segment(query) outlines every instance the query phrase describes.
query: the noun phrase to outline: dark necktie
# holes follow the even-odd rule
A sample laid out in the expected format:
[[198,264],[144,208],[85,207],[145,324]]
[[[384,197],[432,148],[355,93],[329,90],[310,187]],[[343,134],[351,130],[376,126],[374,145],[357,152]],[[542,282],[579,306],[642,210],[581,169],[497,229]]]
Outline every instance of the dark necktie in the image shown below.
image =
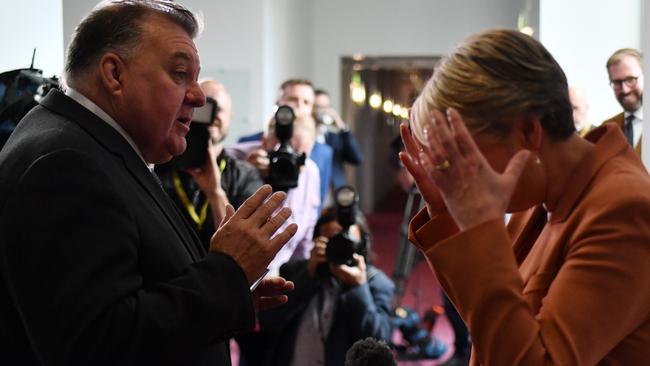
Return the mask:
[[634,139],[633,126],[633,122],[635,118],[635,116],[631,114],[625,118],[625,122],[623,127],[623,131],[626,138],[629,144],[633,147],[634,147]]

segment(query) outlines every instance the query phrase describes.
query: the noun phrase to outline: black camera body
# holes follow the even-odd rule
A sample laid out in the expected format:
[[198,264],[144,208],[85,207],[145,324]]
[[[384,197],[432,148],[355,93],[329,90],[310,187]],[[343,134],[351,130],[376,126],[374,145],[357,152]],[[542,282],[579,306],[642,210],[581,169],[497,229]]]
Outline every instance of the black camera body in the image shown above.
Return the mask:
[[291,107],[284,105],[279,107],[275,114],[275,133],[280,145],[277,150],[270,152],[269,157],[270,162],[268,180],[274,191],[288,191],[289,189],[297,187],[301,167],[305,164],[306,156],[304,153],[300,154],[296,153],[289,143],[293,134],[293,123],[295,119],[295,115]]
[[48,78],[42,76],[42,70],[31,68],[19,69],[0,73],[0,149],[3,146],[21,119],[46,96],[50,90],[59,88],[58,80],[56,77]]
[[367,240],[362,233],[362,240],[356,240],[350,233],[350,227],[356,223],[358,200],[358,196],[352,187],[348,186],[343,186],[335,191],[335,199],[337,215],[337,220],[343,229],[336,235],[329,239],[326,250],[326,255],[328,263],[339,265],[343,264],[350,265],[354,265],[353,254],[359,254],[363,256],[367,256]]
[[219,111],[219,106],[216,100],[207,96],[205,105],[194,110],[192,121],[190,125],[190,129],[186,137],[187,146],[185,151],[180,155],[175,157],[171,160],[171,164],[178,169],[196,169],[204,166],[208,157],[208,147],[210,136],[208,128],[211,126]]

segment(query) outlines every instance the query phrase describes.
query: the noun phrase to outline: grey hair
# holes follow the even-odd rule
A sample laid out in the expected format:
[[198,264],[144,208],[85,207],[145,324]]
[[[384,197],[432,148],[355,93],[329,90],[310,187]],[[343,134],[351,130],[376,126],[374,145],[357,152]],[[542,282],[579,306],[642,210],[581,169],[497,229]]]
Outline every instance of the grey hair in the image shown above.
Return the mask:
[[81,22],[76,28],[71,42],[68,49],[64,72],[64,83],[69,83],[83,74],[107,52],[114,52],[127,60],[139,51],[142,33],[142,20],[147,16],[153,14],[159,14],[183,28],[191,38],[195,38],[202,30],[202,19],[180,4],[165,0],[106,0],[99,3]]

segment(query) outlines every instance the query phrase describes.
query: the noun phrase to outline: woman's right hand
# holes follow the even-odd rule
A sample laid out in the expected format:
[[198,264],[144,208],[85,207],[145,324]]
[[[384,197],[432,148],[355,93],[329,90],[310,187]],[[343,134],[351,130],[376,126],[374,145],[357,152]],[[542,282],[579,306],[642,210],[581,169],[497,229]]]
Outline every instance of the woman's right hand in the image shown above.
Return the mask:
[[400,125],[400,134],[405,147],[405,151],[399,153],[400,159],[413,178],[420,194],[425,201],[429,217],[433,217],[438,213],[446,211],[446,207],[442,197],[431,176],[420,163],[419,153],[423,150],[421,145],[413,136],[409,129],[407,124]]

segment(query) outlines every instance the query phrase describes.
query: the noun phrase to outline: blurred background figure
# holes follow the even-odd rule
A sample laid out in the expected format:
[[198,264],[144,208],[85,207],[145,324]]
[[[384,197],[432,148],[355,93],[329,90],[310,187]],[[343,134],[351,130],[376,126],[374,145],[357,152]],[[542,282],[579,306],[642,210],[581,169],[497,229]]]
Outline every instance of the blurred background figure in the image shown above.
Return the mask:
[[337,200],[337,208],[328,208],[323,211],[314,231],[314,246],[308,259],[289,262],[282,266],[279,274],[296,284],[295,292],[290,298],[286,308],[274,312],[259,314],[262,331],[269,333],[269,360],[271,365],[344,365],[345,354],[354,341],[368,337],[389,341],[392,335],[391,304],[394,292],[394,286],[391,280],[371,263],[370,234],[364,218],[359,213],[351,216],[341,213],[346,203]]
[[643,88],[644,78],[642,60],[642,54],[639,50],[630,48],[625,48],[615,51],[606,63],[610,84],[614,92],[616,99],[623,108],[624,111],[602,123],[613,123],[621,127],[628,141],[634,148],[638,155],[641,156],[641,139],[643,127],[643,111],[642,107],[643,97]]
[[589,122],[589,105],[585,94],[583,90],[572,85],[569,89],[569,95],[573,111],[573,118],[576,131],[582,138],[595,127]]
[[[313,85],[309,80],[297,78],[293,78],[285,81],[279,86],[279,94],[276,104],[277,107],[285,105],[291,107],[296,119],[308,121],[316,127],[313,116],[315,97]],[[315,134],[311,141],[306,141],[308,149],[304,151],[316,165],[318,167],[320,184],[319,190],[321,203],[325,202],[332,169],[333,152],[331,147],[323,142],[319,142]],[[237,145],[230,147],[234,150],[240,150],[238,156],[247,160],[260,169],[264,169],[268,163],[266,151],[254,148],[256,142],[261,141],[265,134],[263,131],[240,137]]]
[[329,145],[333,149],[332,172],[330,185],[333,191],[344,185],[348,184],[344,169],[344,163],[356,166],[360,165],[363,160],[362,153],[356,138],[348,126],[331,106],[330,96],[325,90],[319,89],[315,92],[314,114],[316,119],[318,135],[317,136],[317,141]]

